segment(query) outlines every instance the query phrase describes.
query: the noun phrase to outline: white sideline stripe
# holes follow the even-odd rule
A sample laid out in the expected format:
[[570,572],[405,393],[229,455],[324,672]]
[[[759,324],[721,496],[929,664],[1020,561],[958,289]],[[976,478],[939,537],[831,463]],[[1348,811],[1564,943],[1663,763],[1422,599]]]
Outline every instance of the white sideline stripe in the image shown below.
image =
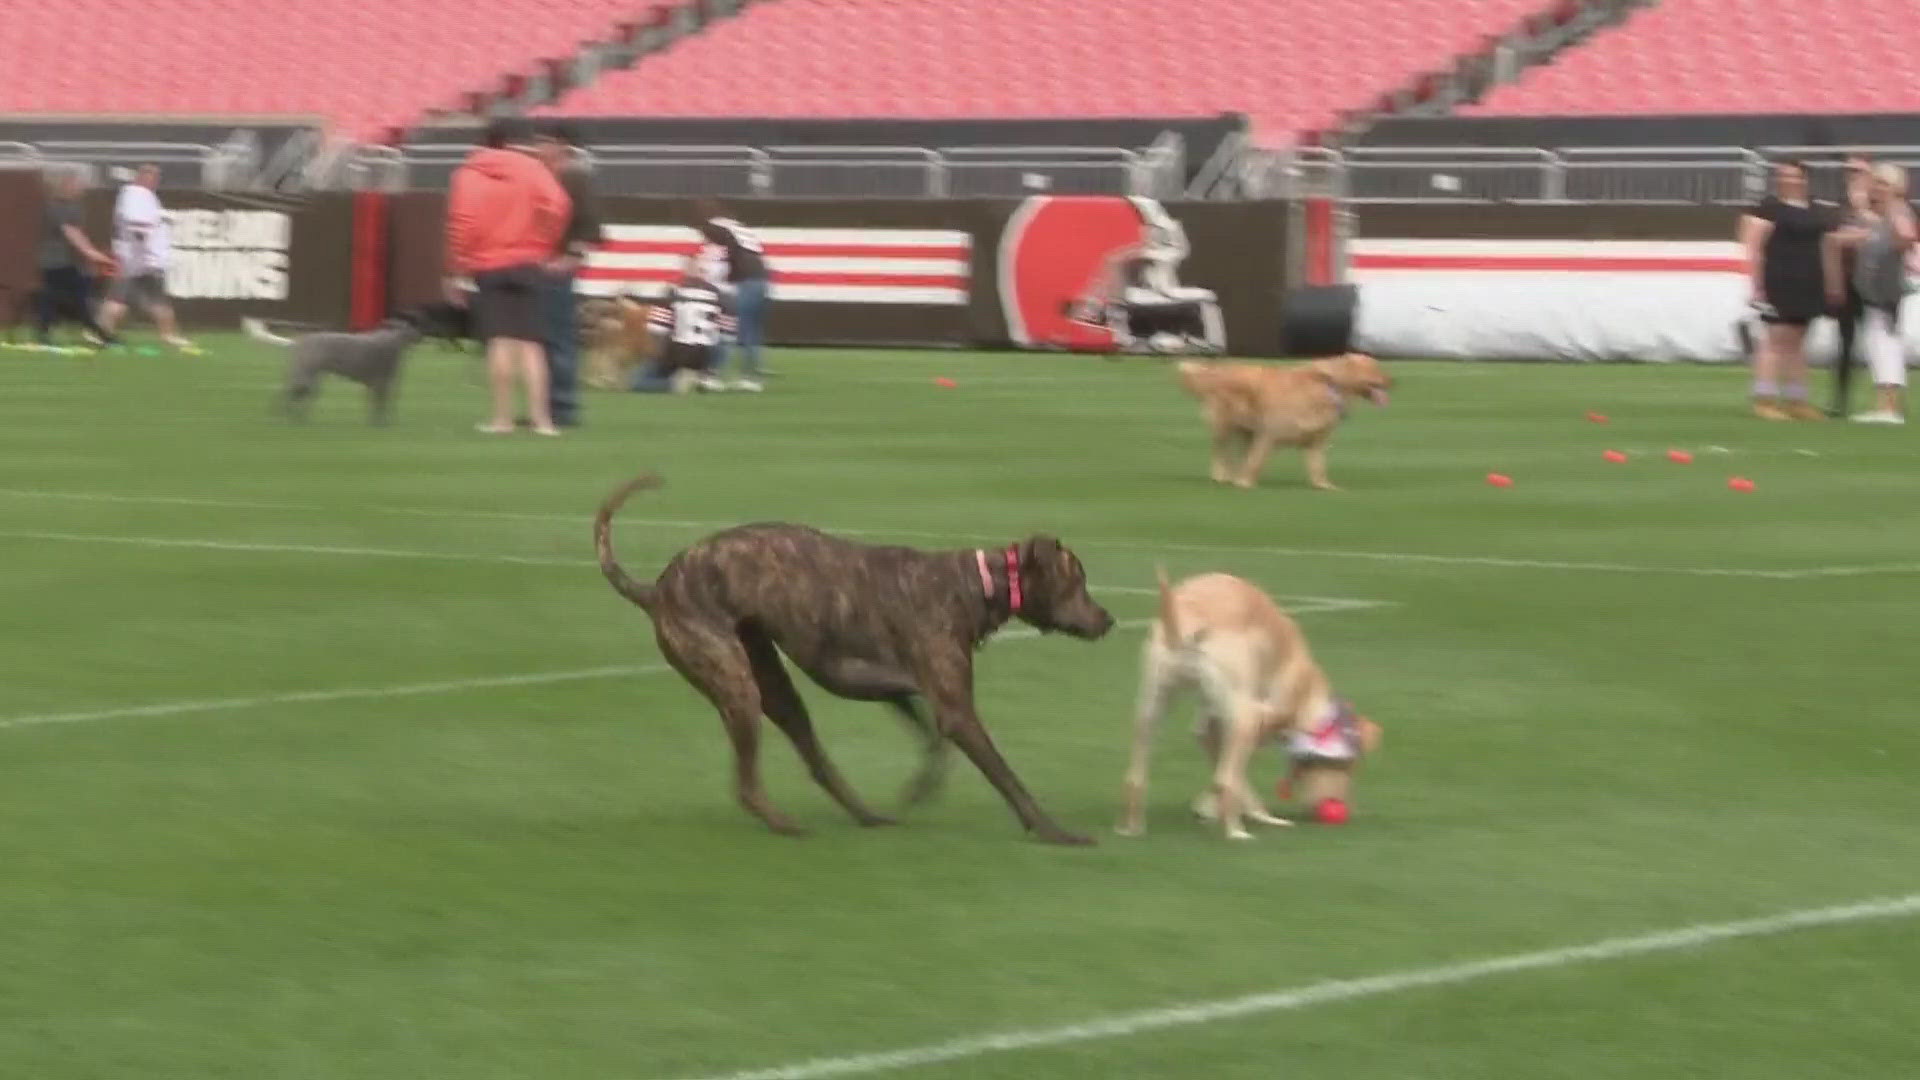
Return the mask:
[[1669,931],[1605,939],[1588,944],[1350,979],[1330,980],[1282,990],[1118,1015],[1076,1024],[972,1036],[905,1049],[822,1058],[772,1068],[717,1074],[704,1080],[818,1080],[919,1067],[998,1054],[1118,1038],[1257,1015],[1284,1012],[1408,991],[1469,983],[1486,978],[1693,949],[1721,942],[1779,935],[1796,931],[1920,915],[1920,893],[1893,898],[1802,910],[1746,920],[1692,925]]
[[1351,254],[1359,255],[1548,256],[1601,257],[1654,257],[1677,258],[1704,257],[1738,257],[1744,253],[1738,241],[1479,240],[1379,238],[1355,239],[1350,245]]
[[[523,674],[387,686],[306,691],[217,699],[192,700],[96,710],[0,717],[0,731],[20,728],[234,710],[285,705],[432,695],[496,688],[538,685],[609,678],[657,675],[672,670],[665,663],[618,665],[568,671]],[[1287,609],[1294,615],[1325,613],[1389,606],[1389,602],[1324,598],[1316,604],[1309,598],[1284,598],[1310,601]],[[1041,636],[1039,631],[1024,625],[1001,630],[991,640],[1030,640]],[[1142,629],[1154,622],[1153,617],[1117,620],[1116,629]]]
[[1903,564],[1883,564],[1848,566],[1832,566],[1812,568],[1794,572],[1797,578],[1821,578],[1863,576],[1886,573],[1895,574],[1920,573],[1920,563],[1905,563]]
[[78,712],[52,713],[0,718],[0,730],[123,719],[163,717],[182,714],[237,710],[283,705],[418,696],[507,687],[543,685],[562,682],[656,674],[669,669],[665,664],[623,665],[578,670],[441,681],[394,686],[305,691],[221,699],[195,700]]
[[[27,531],[0,531],[0,539],[19,539],[58,542],[98,543],[145,547],[199,549],[234,552],[457,561],[579,568],[599,568],[596,560],[429,551],[423,550],[304,544],[288,544]],[[1285,596],[1277,599],[1304,604],[1310,610],[1345,610],[1389,606],[1389,601],[1339,597]],[[1091,591],[1136,595],[1156,595],[1158,590],[1153,587],[1093,585]]]
[[[1659,566],[1642,564],[1541,560],[1480,556],[1247,545],[1182,543],[1119,537],[1081,537],[1072,542],[1077,547],[1197,553],[1343,559],[1393,563],[1482,566],[1500,568],[1784,580],[1824,576],[1857,576],[1876,573],[1912,573],[1916,564],[1769,570],[1744,568]],[[0,496],[77,501],[337,513],[345,510],[432,518],[513,520],[567,523],[585,528],[590,515],[504,512],[372,505],[333,507],[283,502],[50,492],[27,489],[0,489]],[[232,546],[229,550],[302,550],[316,554],[356,554],[547,565],[576,565],[574,560],[372,549],[347,549],[324,546],[255,544]],[[860,529],[821,527],[844,536],[970,542],[1004,542],[1005,536],[884,528]],[[56,541],[149,544],[153,546],[220,547],[216,541],[168,540],[13,531],[0,533],[0,537]],[[622,517],[615,524],[629,528],[721,529],[739,523]]]
[[583,567],[597,565],[590,560],[347,546],[272,543],[27,531],[0,531],[0,538],[66,543],[93,543],[169,549],[195,549],[255,553],[278,553],[359,557],[418,559],[545,566]]

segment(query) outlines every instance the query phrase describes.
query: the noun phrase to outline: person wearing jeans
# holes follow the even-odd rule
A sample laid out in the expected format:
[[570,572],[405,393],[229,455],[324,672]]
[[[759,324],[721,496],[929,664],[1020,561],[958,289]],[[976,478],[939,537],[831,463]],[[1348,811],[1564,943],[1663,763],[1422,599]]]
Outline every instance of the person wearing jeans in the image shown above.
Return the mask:
[[738,389],[758,389],[759,382],[764,376],[762,361],[765,315],[769,292],[769,280],[764,276],[736,281],[733,287],[733,300],[736,312],[736,328],[732,351],[740,357],[736,365],[740,376],[734,387]]
[[696,229],[707,243],[715,247],[724,257],[728,290],[732,297],[737,325],[732,352],[737,356],[735,381],[731,384],[733,389],[754,392],[762,390],[764,326],[770,287],[769,270],[762,243],[752,230],[736,220],[725,216],[719,204],[711,200],[702,200],[696,207]]
[[561,250],[547,265],[550,278],[543,305],[551,411],[556,426],[573,427],[580,423],[578,316],[575,295],[575,279],[590,250],[602,240],[602,227],[586,163],[580,151],[580,141],[569,124],[556,123],[540,129],[535,145],[568,196],[572,207]]

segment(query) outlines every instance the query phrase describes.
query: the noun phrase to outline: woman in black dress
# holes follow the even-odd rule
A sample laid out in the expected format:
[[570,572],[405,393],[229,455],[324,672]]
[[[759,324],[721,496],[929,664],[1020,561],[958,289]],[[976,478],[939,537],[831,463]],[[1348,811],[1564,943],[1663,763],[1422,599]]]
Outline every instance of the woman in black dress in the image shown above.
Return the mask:
[[1753,290],[1752,302],[1766,328],[1754,356],[1753,407],[1755,415],[1767,420],[1824,420],[1825,414],[1808,403],[1805,337],[1810,322],[1825,312],[1826,304],[1822,258],[1822,238],[1838,225],[1837,215],[1810,202],[1806,170],[1798,160],[1784,160],[1774,167],[1774,193],[1753,206],[1741,219],[1740,233],[1747,255]]

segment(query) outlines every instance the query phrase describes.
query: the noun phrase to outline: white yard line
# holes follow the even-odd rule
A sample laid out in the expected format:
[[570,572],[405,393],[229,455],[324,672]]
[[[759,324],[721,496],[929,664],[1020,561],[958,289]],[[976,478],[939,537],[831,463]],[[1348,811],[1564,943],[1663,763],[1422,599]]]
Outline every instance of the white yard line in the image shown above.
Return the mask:
[[[477,690],[663,674],[671,670],[664,662],[406,684],[382,687],[355,687],[224,698],[190,700],[93,710],[0,717],[0,730],[238,710],[274,706],[447,694]],[[1387,601],[1334,598],[1282,598],[1291,614],[1310,615],[1391,606]],[[1030,640],[1042,636],[1038,630],[1023,625],[1011,626],[994,635],[994,640]],[[1117,620],[1117,630],[1143,629],[1154,621],[1152,617]]]
[[0,718],[0,730],[124,719],[156,718],[183,714],[241,710],[273,706],[431,695],[489,689],[656,674],[668,670],[664,663],[625,665],[576,670],[440,681],[381,687],[344,688],[217,699],[191,700],[98,710],[26,715]]
[[[1828,575],[1838,568],[1777,569],[1666,566],[1631,563],[1542,560],[1504,557],[1218,543],[1191,543],[1122,537],[1073,537],[1075,547],[1168,552],[1352,560],[1391,564],[1476,566],[1492,568],[1782,580]],[[0,489],[0,496],[89,502],[167,505],[325,513],[361,512],[432,518],[512,520],[564,523],[586,530],[590,515],[509,512],[372,505],[333,507],[286,502],[49,492],[24,489]],[[218,550],[261,551],[287,550],[312,554],[353,554],[543,565],[574,565],[573,560],[387,549],[348,549],[323,545],[227,544],[220,542],[35,531],[0,531],[0,538],[39,539],[54,541],[117,543],[161,547],[206,547]],[[868,529],[822,526],[844,536],[939,541],[947,543],[1004,542],[1007,536],[890,528]],[[699,530],[727,528],[739,522],[621,517],[618,527]],[[1844,568],[1848,575],[1914,572],[1912,563]]]
[[1920,893],[1899,897],[1800,910],[1748,920],[1698,924],[1642,935],[1610,938],[1582,945],[1395,972],[1353,979],[1332,980],[1234,998],[1189,1003],[1060,1026],[975,1035],[904,1049],[821,1058],[770,1068],[714,1075],[705,1080],[810,1080],[880,1073],[974,1059],[984,1056],[1120,1038],[1259,1015],[1287,1012],[1408,991],[1458,985],[1495,977],[1695,949],[1722,942],[1767,937],[1818,928],[1920,915]]
[[1793,572],[1793,576],[1800,579],[1866,576],[1882,574],[1903,574],[1920,573],[1920,563],[1890,563],[1849,566],[1827,566],[1810,568]]
[[540,566],[588,567],[596,565],[592,560],[350,546],[254,542],[96,534],[0,530],[0,539],[32,540],[59,543],[103,544],[168,549],[192,549],[244,553],[290,554],[379,558],[415,559]]

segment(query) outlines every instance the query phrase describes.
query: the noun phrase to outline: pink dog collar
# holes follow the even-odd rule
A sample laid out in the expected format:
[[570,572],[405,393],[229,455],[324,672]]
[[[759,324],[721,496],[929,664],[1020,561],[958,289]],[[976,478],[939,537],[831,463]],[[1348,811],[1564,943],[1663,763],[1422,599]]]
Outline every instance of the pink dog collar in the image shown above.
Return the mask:
[[[1005,552],[1006,570],[1008,582],[1009,608],[1011,613],[1019,613],[1023,605],[1023,593],[1019,570],[1019,561],[1016,547],[1011,546]],[[976,549],[976,564],[980,577],[984,595],[989,599],[994,597],[996,590],[987,554],[984,550]]]

